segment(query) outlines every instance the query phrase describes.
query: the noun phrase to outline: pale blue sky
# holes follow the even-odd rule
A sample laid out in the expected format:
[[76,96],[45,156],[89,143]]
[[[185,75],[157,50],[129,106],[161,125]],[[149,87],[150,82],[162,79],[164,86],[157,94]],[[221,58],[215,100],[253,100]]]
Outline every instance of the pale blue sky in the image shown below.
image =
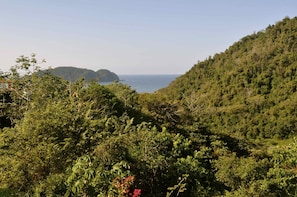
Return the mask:
[[182,74],[189,70],[197,61],[201,61],[211,55],[222,52],[235,42],[245,36],[264,29],[269,25],[281,20],[287,16],[291,18],[297,16],[297,0],[181,0],[65,0],[0,0],[0,70],[5,71],[15,64],[15,59],[21,55],[28,56],[32,53],[36,53],[38,59],[46,59],[47,63],[41,66],[44,68],[62,66],[74,66],[96,70],[106,68],[118,74]]

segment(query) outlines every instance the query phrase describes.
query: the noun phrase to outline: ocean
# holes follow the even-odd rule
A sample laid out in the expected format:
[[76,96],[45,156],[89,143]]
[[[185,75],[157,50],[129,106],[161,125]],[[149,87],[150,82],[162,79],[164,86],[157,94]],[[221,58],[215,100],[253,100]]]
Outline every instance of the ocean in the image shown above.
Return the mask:
[[162,88],[166,87],[174,80],[181,75],[175,74],[168,75],[170,74],[166,75],[118,75],[121,83],[129,85],[133,89],[137,91],[139,93],[152,93]]

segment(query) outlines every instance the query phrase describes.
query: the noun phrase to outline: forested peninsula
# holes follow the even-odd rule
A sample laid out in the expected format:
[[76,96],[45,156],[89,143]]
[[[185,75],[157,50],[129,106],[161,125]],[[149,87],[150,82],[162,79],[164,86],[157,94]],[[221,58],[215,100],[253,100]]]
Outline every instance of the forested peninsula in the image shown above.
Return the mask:
[[34,55],[27,57],[23,56],[19,57],[9,73],[1,73],[0,104],[0,196],[114,196],[153,197],[191,196],[196,197],[221,196],[237,197],[297,196],[297,145],[295,139],[297,132],[297,18],[286,18],[265,29],[244,37],[224,51],[197,63],[189,71],[172,82],[169,86],[154,93],[138,93],[127,85],[117,82],[103,86],[96,81],[76,80],[71,82],[48,72],[40,75],[37,67],[38,61]]
[[47,72],[55,76],[61,77],[66,80],[73,82],[78,80],[81,79],[88,81],[92,80],[100,82],[108,82],[119,81],[119,77],[113,72],[110,71],[106,69],[100,69],[96,72],[92,70],[83,68],[71,67],[56,67],[54,68],[41,71],[38,72],[43,73]]

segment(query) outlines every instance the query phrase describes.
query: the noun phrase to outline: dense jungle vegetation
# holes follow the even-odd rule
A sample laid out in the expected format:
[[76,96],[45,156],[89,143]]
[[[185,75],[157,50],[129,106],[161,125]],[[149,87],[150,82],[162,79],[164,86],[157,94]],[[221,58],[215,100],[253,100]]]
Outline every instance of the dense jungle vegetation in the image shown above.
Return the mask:
[[224,52],[197,63],[192,69],[165,88],[153,94],[139,94],[128,86],[117,82],[103,87],[96,82],[86,82],[82,79],[74,82],[70,82],[49,73],[38,75],[38,63],[35,56],[17,58],[17,65],[12,67],[10,73],[2,73],[1,79],[10,84],[1,88],[0,123],[0,196],[131,196],[135,197],[140,196],[254,196],[297,196],[297,143],[295,142],[297,113],[297,76],[297,18],[287,18],[261,31],[243,38]]

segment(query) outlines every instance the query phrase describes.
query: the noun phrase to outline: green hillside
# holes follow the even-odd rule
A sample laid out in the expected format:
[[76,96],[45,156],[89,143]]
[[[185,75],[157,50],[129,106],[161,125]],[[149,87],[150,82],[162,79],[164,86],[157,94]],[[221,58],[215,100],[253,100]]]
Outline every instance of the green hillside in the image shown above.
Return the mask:
[[289,135],[297,133],[297,106],[296,102],[297,96],[297,77],[296,73],[297,69],[297,17],[291,19],[286,18],[274,25],[270,25],[264,30],[245,37],[232,45],[224,52],[215,55],[194,65],[189,71],[182,76],[178,78],[165,89],[161,90],[162,93],[166,93],[170,98],[181,101],[188,112],[192,114],[195,119],[212,126],[215,131],[229,133],[239,133],[253,138],[260,137],[288,137]]
[[[129,86],[118,82],[102,85],[95,81],[78,80],[71,82],[47,72],[41,75],[38,71],[38,61],[33,53],[30,57],[20,56],[8,74],[1,74],[2,83],[10,83],[9,87],[0,90],[0,196],[19,196],[94,197],[165,197],[179,196],[184,197],[262,197],[297,196],[297,145],[296,141],[297,103],[297,81],[296,72],[297,49],[296,44],[297,18],[286,19],[262,31],[246,37],[237,42],[224,52],[199,63],[186,73],[164,89],[152,94],[147,93],[139,94]],[[78,76],[83,73],[74,68],[71,73]]]
[[79,68],[73,67],[58,67],[48,70],[50,73],[56,76],[62,77],[62,78],[73,82],[81,78],[83,78],[88,81],[93,80],[97,80],[100,82],[112,82],[116,80],[117,80],[118,82],[119,78],[116,74],[105,69],[101,69],[96,72],[92,70],[88,69]]

